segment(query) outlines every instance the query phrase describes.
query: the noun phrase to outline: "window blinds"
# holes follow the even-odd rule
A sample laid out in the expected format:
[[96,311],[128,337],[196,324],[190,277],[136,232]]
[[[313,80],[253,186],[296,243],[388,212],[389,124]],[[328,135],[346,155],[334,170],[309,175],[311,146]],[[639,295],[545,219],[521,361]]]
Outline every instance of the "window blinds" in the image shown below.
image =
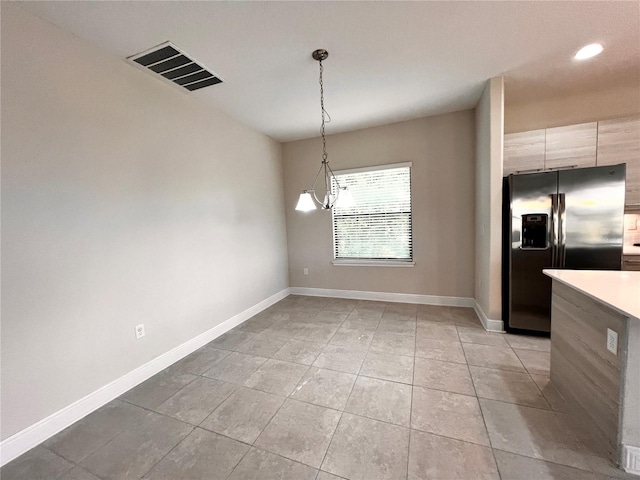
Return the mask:
[[[348,207],[334,206],[332,210],[333,221],[334,253],[336,259],[370,259],[381,260],[388,259],[412,261],[411,177],[410,166],[394,167],[390,165],[376,168],[335,174],[341,187],[348,187],[354,199],[354,206]],[[333,189],[335,194],[337,189],[334,181]]]

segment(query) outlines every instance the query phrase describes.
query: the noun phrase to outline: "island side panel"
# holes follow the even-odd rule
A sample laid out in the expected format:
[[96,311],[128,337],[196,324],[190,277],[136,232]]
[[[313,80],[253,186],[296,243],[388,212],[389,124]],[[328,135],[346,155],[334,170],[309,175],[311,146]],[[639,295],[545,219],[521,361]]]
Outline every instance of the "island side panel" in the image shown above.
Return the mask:
[[[602,446],[607,452],[613,462],[620,464],[620,405],[627,345],[627,317],[613,310],[601,303],[555,280],[553,284],[551,334],[551,357],[550,374],[552,382],[566,400],[570,411],[575,412],[591,430],[594,438],[601,439]],[[607,350],[607,327],[618,333],[618,349],[617,356]]]
[[623,446],[622,459],[622,466],[629,472],[640,476],[640,318],[629,318],[629,324],[627,356],[623,397],[622,422],[622,442]]

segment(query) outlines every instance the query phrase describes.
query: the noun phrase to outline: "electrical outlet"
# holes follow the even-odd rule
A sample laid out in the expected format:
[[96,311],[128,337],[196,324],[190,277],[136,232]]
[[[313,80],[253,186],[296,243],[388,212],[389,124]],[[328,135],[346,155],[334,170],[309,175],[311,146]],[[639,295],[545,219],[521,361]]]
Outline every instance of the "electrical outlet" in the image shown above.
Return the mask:
[[303,270],[303,274],[306,275],[310,274],[309,273],[309,269],[305,267]]
[[135,329],[136,339],[139,339],[145,336],[145,329],[144,324],[140,324],[136,326],[135,325]]
[[617,355],[618,341],[618,333],[608,328],[607,331],[607,350],[608,350],[615,355]]

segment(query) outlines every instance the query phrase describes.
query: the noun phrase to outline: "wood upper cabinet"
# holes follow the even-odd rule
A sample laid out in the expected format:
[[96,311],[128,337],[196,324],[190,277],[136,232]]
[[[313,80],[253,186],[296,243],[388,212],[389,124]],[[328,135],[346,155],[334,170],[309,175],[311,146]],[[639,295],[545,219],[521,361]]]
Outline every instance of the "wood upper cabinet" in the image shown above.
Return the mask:
[[504,136],[503,175],[528,171],[568,168],[578,168],[626,163],[626,197],[625,204],[635,210],[640,209],[640,114],[630,117],[508,134]]
[[527,171],[539,169],[544,169],[545,153],[545,129],[509,134],[504,135],[504,145],[503,174],[504,176],[521,171]]
[[625,118],[598,122],[597,165],[612,165],[626,163],[626,205],[640,207],[640,116]]
[[598,133],[597,122],[586,123],[546,129],[545,169],[553,169],[571,167],[581,168],[584,167],[596,166],[597,135]]

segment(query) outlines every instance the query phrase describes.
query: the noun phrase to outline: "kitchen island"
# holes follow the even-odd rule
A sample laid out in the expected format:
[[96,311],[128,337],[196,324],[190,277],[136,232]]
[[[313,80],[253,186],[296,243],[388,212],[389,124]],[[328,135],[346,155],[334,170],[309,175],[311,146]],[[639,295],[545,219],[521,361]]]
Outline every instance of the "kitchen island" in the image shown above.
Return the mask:
[[550,371],[551,381],[565,399],[571,413],[576,415],[601,443],[615,463],[628,472],[640,475],[640,272],[558,270],[543,270],[553,281],[551,333],[551,358]]

